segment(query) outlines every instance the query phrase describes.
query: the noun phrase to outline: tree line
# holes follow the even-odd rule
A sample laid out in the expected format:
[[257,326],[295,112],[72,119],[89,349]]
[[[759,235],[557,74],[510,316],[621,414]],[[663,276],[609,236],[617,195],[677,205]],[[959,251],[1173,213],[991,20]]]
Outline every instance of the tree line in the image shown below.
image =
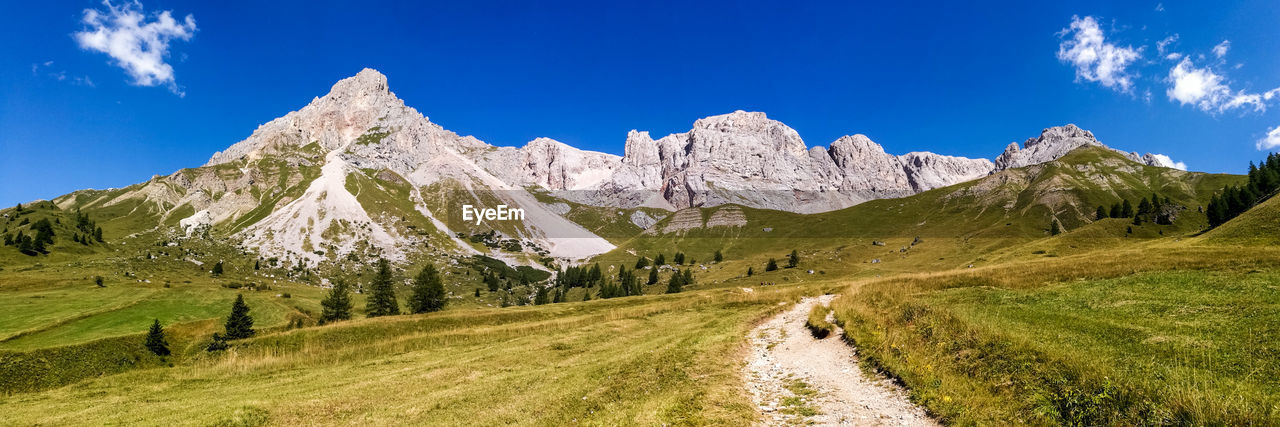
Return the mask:
[[1212,197],[1206,209],[1210,227],[1216,227],[1238,216],[1254,206],[1263,202],[1275,194],[1280,187],[1280,155],[1272,152],[1259,166],[1250,162],[1247,182],[1243,185],[1233,186],[1226,186]]
[[[1114,203],[1108,210],[1105,206],[1099,205],[1095,214],[1095,221],[1109,218],[1132,218],[1134,225],[1141,225],[1146,222],[1154,222],[1161,225],[1171,225],[1176,214],[1176,206],[1167,196],[1163,198],[1153,193],[1150,198],[1141,198],[1136,209],[1132,203],[1127,199]],[[1057,227],[1056,219],[1052,226]],[[1050,234],[1058,234],[1054,232]]]

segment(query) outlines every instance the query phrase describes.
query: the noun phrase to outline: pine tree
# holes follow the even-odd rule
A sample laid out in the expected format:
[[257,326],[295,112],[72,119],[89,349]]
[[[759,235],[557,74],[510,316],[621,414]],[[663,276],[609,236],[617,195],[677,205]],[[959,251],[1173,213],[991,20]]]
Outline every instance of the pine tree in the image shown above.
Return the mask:
[[225,322],[226,339],[232,340],[252,337],[255,333],[253,326],[254,321],[249,314],[250,309],[243,299],[243,295],[239,295],[233,304],[231,313]]
[[648,266],[648,259],[644,257],[639,257],[635,265],[635,269],[638,270]]
[[788,268],[794,268],[798,266],[799,258],[798,253],[795,249],[789,254],[788,261]]
[[258,260],[255,260],[254,267],[254,269],[255,271],[260,269],[260,264]]
[[718,263],[723,261],[723,256],[721,251],[717,250],[714,255],[713,258],[714,262]]
[[677,265],[683,265],[685,260],[685,254],[681,252],[677,252],[674,256],[673,258],[673,262]]
[[499,289],[499,278],[494,274],[489,273],[485,273],[484,276],[483,281],[487,286],[489,292],[497,292]]
[[99,243],[104,242],[102,235],[102,229],[101,227],[97,227],[94,233],[94,237],[96,241],[101,242]]
[[411,309],[414,314],[433,312],[442,310],[447,302],[447,296],[440,276],[434,265],[429,264],[414,278],[412,293],[409,303]]
[[1145,215],[1153,212],[1153,207],[1148,199],[1143,198],[1139,203],[1137,211],[1137,215]]
[[540,286],[535,294],[534,305],[543,305],[549,303],[549,297],[548,288]]
[[770,258],[768,262],[765,270],[766,272],[770,271],[774,271],[778,269],[778,267],[775,259],[771,258]]
[[646,284],[651,285],[656,284],[659,278],[658,276],[658,272],[656,268],[649,270],[648,278]]
[[1108,217],[1115,218],[1123,218],[1123,211],[1120,203],[1118,202],[1112,205],[1108,214]]
[[1099,205],[1096,211],[1095,218],[1095,220],[1099,220],[1106,219],[1108,215],[1106,210],[1103,206]]
[[218,261],[214,266],[212,270],[211,274],[216,277],[222,275],[224,270],[223,269],[223,263],[222,261]]
[[1055,236],[1059,234],[1060,234],[1061,231],[1059,223],[1055,218],[1051,222],[1050,234]]
[[599,282],[603,277],[602,270],[597,262],[588,273],[588,282]]
[[105,287],[104,284],[104,280],[102,276],[96,276],[94,281],[97,287]]
[[157,356],[167,356],[171,354],[161,325],[157,318],[155,319],[145,339],[145,347]]
[[332,288],[326,296],[321,302],[322,308],[320,323],[325,324],[345,320],[349,320],[352,316],[352,305],[349,286],[344,280],[334,280],[334,284]]
[[478,298],[481,297],[481,288],[477,287],[476,289],[475,287],[474,297]]
[[379,259],[376,272],[370,284],[370,294],[367,300],[366,311],[367,317],[376,317],[400,314],[400,308],[396,297],[389,263],[384,259]]
[[754,271],[752,267],[749,267],[746,274],[748,276],[746,277],[750,277],[753,276],[754,272]]
[[1122,212],[1120,217],[1131,217],[1135,215],[1135,213],[1132,205],[1127,199],[1122,202]]
[[658,266],[667,265],[664,254],[659,254],[655,257],[654,264],[656,266]]
[[681,292],[684,284],[684,276],[682,275],[680,270],[675,270],[670,278],[668,282],[668,287],[666,291],[668,294]]

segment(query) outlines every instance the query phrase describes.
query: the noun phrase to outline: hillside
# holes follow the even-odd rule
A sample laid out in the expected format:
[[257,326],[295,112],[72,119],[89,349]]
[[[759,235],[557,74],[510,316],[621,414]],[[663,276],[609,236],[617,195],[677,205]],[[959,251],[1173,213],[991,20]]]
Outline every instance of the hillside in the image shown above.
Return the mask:
[[[759,271],[769,257],[781,259],[792,249],[800,249],[815,257],[841,259],[848,270],[871,270],[958,267],[989,259],[1013,246],[1049,237],[1052,220],[1058,220],[1064,233],[1052,240],[1092,241],[1186,235],[1204,229],[1207,220],[1199,210],[1221,186],[1243,180],[1240,176],[1197,173],[1143,165],[1106,148],[1085,145],[1051,162],[1001,171],[984,178],[897,199],[874,200],[842,210],[811,215],[729,206],[681,211],[657,223],[646,232],[596,259],[609,265],[632,261],[638,256],[683,251],[705,261],[718,249],[731,259],[750,259]],[[1095,208],[1130,200],[1135,203],[1154,194],[1169,198],[1177,216],[1171,225],[1149,224],[1133,227],[1128,219],[1095,220]],[[735,221],[716,221],[718,217],[739,219]],[[729,278],[742,274],[737,266]]]
[[1218,244],[1256,245],[1280,245],[1280,198],[1272,197],[1225,223],[1210,230],[1201,237],[1202,241]]

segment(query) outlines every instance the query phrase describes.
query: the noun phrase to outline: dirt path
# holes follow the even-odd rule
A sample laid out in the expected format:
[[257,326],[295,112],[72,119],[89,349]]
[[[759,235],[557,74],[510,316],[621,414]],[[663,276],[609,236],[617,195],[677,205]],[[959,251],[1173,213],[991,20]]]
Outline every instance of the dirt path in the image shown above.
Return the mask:
[[923,410],[910,402],[902,389],[886,379],[870,379],[861,371],[853,348],[841,341],[842,330],[822,340],[815,339],[804,325],[810,310],[815,304],[828,305],[834,296],[806,298],[787,311],[767,321],[751,332],[751,351],[745,371],[749,391],[759,411],[764,425],[816,424],[821,425],[937,425]]

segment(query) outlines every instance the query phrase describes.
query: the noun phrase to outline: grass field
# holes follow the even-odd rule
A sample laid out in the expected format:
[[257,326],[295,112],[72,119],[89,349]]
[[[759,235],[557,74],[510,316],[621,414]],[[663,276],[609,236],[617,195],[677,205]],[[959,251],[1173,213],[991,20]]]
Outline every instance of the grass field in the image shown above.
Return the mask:
[[[857,285],[832,304],[848,335],[869,363],[901,379],[911,390],[913,399],[944,420],[952,423],[1183,424],[1273,424],[1280,421],[1279,386],[1270,380],[1280,368],[1280,333],[1274,325],[1280,320],[1280,257],[1275,247],[1231,251],[1185,247],[1156,247],[1137,252],[1091,253],[1042,261],[1033,265],[1013,263],[976,272],[939,273],[895,278]],[[1128,256],[1145,258],[1140,268],[1124,261]]]
[[745,424],[755,416],[738,378],[744,336],[756,320],[785,306],[778,304],[821,292],[821,287],[778,287],[745,292],[739,289],[708,290],[669,296],[650,296],[531,307],[448,311],[436,314],[362,320],[272,334],[238,343],[224,355],[186,357],[173,367],[144,368],[51,390],[0,397],[9,424],[119,423],[194,424],[509,424]]

